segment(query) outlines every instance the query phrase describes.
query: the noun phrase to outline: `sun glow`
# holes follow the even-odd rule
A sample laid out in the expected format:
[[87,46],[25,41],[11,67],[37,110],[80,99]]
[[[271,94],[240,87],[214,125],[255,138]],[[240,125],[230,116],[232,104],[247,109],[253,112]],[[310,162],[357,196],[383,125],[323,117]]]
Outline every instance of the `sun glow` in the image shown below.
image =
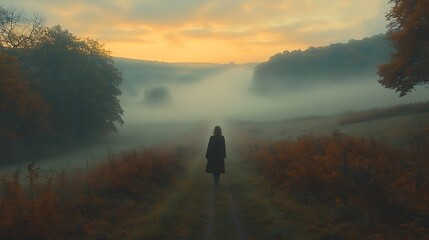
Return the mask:
[[286,1],[282,0],[265,1],[257,0],[239,0],[231,2],[208,0],[195,0],[183,2],[159,1],[126,1],[110,0],[94,2],[69,0],[53,2],[49,0],[40,0],[36,2],[29,0],[5,0],[5,5],[20,8],[29,13],[36,13],[46,18],[47,26],[60,25],[79,37],[96,39],[103,43],[116,56],[139,59],[154,60],[173,62],[209,62],[224,63],[232,61],[237,62],[253,62],[264,61],[274,54],[288,50],[305,49],[311,46],[323,46],[338,42],[345,42],[351,39],[359,39],[386,32],[384,15],[389,8],[387,1],[381,0],[346,1],[336,0],[319,1],[315,0]]

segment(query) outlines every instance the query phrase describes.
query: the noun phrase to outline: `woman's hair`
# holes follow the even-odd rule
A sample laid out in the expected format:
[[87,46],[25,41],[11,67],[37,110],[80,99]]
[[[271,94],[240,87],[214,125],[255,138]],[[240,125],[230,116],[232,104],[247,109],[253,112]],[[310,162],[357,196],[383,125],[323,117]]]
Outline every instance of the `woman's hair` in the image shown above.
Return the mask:
[[222,135],[222,131],[220,126],[215,126],[213,133],[215,135]]

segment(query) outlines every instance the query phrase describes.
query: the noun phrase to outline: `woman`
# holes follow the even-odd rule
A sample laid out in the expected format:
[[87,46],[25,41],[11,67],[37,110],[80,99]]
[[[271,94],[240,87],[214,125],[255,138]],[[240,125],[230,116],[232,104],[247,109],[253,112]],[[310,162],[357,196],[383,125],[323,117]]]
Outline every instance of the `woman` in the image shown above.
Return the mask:
[[222,133],[220,126],[217,126],[214,128],[213,135],[210,137],[207,149],[206,154],[207,163],[205,172],[212,174],[215,188],[217,188],[219,184],[220,174],[225,173],[225,169],[224,160],[226,157],[225,139]]

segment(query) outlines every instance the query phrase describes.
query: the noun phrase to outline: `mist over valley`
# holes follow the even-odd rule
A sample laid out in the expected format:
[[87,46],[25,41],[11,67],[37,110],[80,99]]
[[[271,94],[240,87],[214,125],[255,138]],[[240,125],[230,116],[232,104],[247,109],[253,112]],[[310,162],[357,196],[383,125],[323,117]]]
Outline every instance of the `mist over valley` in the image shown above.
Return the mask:
[[[428,101],[427,89],[420,87],[404,97],[399,98],[397,93],[381,86],[377,81],[376,66],[388,58],[388,52],[391,48],[381,34],[364,40],[352,40],[345,44],[333,44],[329,46],[276,54],[266,62],[245,64],[187,63],[171,63],[119,58],[114,58],[114,64],[122,74],[123,81],[119,87],[122,92],[119,98],[123,113],[124,125],[118,127],[118,132],[99,138],[96,142],[75,147],[63,155],[59,153],[37,161],[51,167],[72,166],[82,166],[86,161],[100,158],[106,154],[107,149],[118,151],[152,146],[164,140],[172,138],[200,123],[222,124],[226,121],[277,122],[309,116],[337,116],[346,112],[393,106],[397,104]],[[4,168],[9,170],[17,167],[13,164]]]
[[234,1],[69,1],[5,0],[0,7],[0,239],[89,240],[127,239],[336,239],[429,239],[429,20],[429,0],[379,0],[343,1],[266,1],[256,0]]
[[[255,65],[219,64],[191,64],[147,62],[134,60],[116,59],[119,69],[123,72],[124,80],[121,88],[123,93],[120,99],[125,111],[125,121],[129,123],[140,122],[176,122],[209,120],[238,119],[256,121],[274,121],[311,115],[329,115],[378,107],[385,107],[397,104],[423,101],[427,101],[427,90],[420,87],[405,97],[399,98],[396,93],[383,87],[378,83],[377,66],[387,60],[392,49],[383,34],[361,40],[353,40],[345,44],[334,44],[325,47],[311,48],[304,51],[288,52],[271,57],[269,61]],[[169,96],[170,104],[152,107],[145,107],[141,103],[152,88],[162,88]]]

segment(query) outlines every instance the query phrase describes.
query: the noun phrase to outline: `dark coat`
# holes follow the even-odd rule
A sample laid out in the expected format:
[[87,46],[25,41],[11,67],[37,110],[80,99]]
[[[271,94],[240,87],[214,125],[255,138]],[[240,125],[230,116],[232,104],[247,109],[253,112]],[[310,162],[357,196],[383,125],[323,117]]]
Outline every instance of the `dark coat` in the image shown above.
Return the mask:
[[210,173],[225,173],[225,167],[224,160],[226,157],[225,139],[224,136],[220,135],[214,135],[210,137],[210,138],[207,149],[206,154],[207,163],[205,172]]

